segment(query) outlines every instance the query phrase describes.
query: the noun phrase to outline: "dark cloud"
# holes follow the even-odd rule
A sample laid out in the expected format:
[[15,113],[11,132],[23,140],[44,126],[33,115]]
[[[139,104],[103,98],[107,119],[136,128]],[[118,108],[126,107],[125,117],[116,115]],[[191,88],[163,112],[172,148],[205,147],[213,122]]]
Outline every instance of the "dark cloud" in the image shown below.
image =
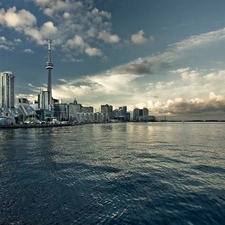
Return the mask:
[[150,67],[145,64],[132,64],[128,65],[125,65],[116,67],[117,70],[123,72],[127,72],[133,74],[152,74],[151,69],[150,71]]
[[156,60],[148,61],[146,60],[140,63],[136,63],[132,64],[124,65],[116,67],[116,71],[117,70],[121,72],[127,72],[133,74],[153,74],[152,68],[155,66],[158,66],[159,69],[168,69],[172,67],[172,65],[166,62],[162,62],[158,59]]
[[116,67],[117,70],[123,72],[127,72],[133,74],[153,74],[152,70],[151,72],[151,67],[157,64],[156,62],[142,61],[144,62],[142,62],[138,64],[136,63],[137,64],[132,64],[124,65]]
[[181,114],[198,114],[208,112],[216,112],[221,111],[225,112],[225,96],[224,98],[219,100],[215,98],[202,102],[195,102],[187,101],[170,103],[167,107],[161,109],[160,112],[161,113]]

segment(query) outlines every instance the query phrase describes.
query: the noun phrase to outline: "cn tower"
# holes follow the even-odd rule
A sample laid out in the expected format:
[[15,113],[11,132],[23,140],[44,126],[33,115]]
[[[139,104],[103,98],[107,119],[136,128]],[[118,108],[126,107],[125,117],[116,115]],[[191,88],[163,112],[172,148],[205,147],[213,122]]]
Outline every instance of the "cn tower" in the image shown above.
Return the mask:
[[53,68],[53,63],[51,61],[51,43],[50,36],[49,34],[48,45],[48,61],[46,63],[46,67],[45,67],[48,71],[48,83],[47,90],[49,95],[48,98],[48,103],[49,105],[52,104],[52,86],[51,75],[51,71]]

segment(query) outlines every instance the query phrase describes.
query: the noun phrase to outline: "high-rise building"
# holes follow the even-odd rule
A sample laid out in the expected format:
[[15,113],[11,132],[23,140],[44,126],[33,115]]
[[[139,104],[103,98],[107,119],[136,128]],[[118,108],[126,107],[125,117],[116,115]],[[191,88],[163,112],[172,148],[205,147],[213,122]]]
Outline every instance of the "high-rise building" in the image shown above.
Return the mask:
[[9,109],[14,107],[15,101],[15,95],[14,84],[15,76],[11,73],[13,72],[6,71],[0,73],[0,108],[2,108]]
[[149,114],[149,110],[147,108],[143,108],[143,117],[147,117]]
[[149,116],[149,110],[146,108],[141,109],[135,108],[133,111],[133,120],[138,121],[143,121],[147,122],[154,121],[156,120],[154,116]]
[[125,122],[127,119],[127,106],[123,106],[119,107],[119,114],[120,120],[124,120]]
[[101,105],[101,113],[103,113],[105,117],[105,120],[110,120],[112,117],[113,106],[107,104],[105,105]]
[[39,95],[38,96],[38,108],[41,109],[45,110],[49,110],[49,92],[47,91],[41,91]]
[[137,108],[136,107],[133,111],[133,120],[137,120],[139,117],[139,109]]
[[49,36],[48,43],[48,61],[46,63],[46,68],[48,71],[48,81],[47,90],[49,93],[48,99],[48,103],[49,105],[52,104],[52,86],[51,71],[53,68],[53,63],[51,61],[51,41]]

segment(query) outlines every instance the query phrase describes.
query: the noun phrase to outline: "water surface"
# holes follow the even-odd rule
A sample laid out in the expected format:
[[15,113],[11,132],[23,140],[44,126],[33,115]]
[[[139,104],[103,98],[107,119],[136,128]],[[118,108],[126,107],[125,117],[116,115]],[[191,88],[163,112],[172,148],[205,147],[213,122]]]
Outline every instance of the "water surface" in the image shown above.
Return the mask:
[[17,129],[0,130],[0,224],[118,224],[224,224],[225,216],[225,123],[115,123],[113,124],[91,124],[79,126],[68,127]]

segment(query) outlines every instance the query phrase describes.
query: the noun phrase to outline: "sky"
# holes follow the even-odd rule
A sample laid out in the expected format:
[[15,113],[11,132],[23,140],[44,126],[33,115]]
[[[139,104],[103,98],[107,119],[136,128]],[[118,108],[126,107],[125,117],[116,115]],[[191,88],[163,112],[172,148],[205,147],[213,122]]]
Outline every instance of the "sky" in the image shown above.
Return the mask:
[[0,5],[0,71],[11,71],[15,76],[15,86],[16,97],[24,97],[31,101],[36,99],[41,90],[47,90],[47,72],[45,65],[48,56],[47,45],[49,33],[52,40],[52,61],[54,65],[52,72],[52,79],[53,97],[67,103],[73,102],[74,98],[84,106],[93,106],[95,111],[99,111],[101,105],[108,104],[114,107],[127,106],[129,112],[136,108],[148,108],[150,114],[157,118],[178,119],[225,119],[225,12],[225,0],[95,0],[1,0]]

